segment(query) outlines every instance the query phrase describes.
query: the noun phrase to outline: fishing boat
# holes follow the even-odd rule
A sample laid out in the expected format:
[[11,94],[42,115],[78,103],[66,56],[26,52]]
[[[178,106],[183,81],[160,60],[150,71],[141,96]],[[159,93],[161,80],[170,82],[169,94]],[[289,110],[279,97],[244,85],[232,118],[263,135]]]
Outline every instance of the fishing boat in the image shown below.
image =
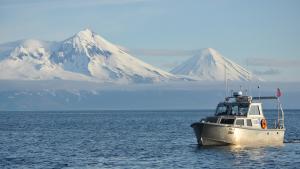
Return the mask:
[[[237,92],[233,92],[232,96],[226,97],[225,101],[218,103],[214,116],[204,118],[198,122],[192,124],[191,127],[193,128],[199,145],[207,146],[224,145],[272,145],[278,145],[283,144],[285,131],[284,120],[284,113],[279,98],[281,94],[278,88],[276,96],[251,97],[243,94],[241,91]],[[275,100],[277,103],[277,111],[278,115],[277,119],[265,119],[262,102],[264,100]],[[269,121],[272,120],[272,123]]]

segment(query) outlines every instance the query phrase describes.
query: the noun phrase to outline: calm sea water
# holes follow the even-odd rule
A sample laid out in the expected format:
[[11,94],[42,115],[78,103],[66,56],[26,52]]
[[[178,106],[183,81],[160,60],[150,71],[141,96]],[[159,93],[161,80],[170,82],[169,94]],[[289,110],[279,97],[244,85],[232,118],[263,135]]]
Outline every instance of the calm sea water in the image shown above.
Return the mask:
[[[0,112],[0,168],[80,168],[299,168],[300,164],[300,110],[291,110],[286,112],[286,125],[287,129],[285,139],[285,145],[278,147],[263,147],[249,148],[227,147],[201,147],[197,146],[195,137],[190,124],[214,112],[210,111],[117,111],[99,112],[93,111],[71,112]],[[270,113],[269,116],[275,116]]]

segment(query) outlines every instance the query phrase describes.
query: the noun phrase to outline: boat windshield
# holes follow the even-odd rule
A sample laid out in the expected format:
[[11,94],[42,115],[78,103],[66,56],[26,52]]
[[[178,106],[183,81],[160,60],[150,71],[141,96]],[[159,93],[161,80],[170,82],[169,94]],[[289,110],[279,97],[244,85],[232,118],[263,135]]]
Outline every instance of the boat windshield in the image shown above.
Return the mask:
[[249,104],[233,103],[227,104],[229,103],[220,103],[217,108],[216,110],[216,114],[215,114],[216,116],[225,115],[233,115],[242,116],[246,116],[249,108]]

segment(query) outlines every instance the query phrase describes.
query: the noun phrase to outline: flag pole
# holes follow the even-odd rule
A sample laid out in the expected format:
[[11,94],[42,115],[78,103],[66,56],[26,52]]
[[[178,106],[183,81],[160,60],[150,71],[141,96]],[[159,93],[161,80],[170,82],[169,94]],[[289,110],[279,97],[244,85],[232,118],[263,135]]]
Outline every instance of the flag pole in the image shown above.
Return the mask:
[[225,99],[228,95],[228,87],[227,74],[227,68],[226,63],[225,61],[224,67],[225,71],[224,69],[224,73],[225,87]]

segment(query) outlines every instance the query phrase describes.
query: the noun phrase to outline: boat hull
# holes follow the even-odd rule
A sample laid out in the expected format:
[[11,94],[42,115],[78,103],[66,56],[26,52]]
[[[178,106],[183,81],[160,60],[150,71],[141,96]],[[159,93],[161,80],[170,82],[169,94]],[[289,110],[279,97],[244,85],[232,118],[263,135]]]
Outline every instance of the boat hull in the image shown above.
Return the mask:
[[226,145],[251,145],[255,146],[260,145],[279,145],[283,144],[284,139],[284,135],[285,129],[256,129],[248,127],[240,127],[229,125],[220,124],[203,122],[198,122],[191,125],[192,129],[193,128],[199,145],[209,146]]

